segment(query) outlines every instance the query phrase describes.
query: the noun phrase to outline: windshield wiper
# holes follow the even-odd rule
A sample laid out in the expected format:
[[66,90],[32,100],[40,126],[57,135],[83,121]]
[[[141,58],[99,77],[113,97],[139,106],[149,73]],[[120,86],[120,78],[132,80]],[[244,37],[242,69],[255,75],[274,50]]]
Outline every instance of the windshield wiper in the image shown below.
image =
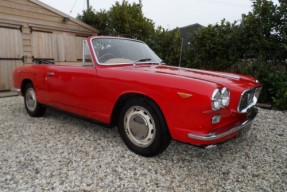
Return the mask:
[[141,58],[143,59],[139,59],[135,61],[134,61],[133,65],[135,65],[137,63],[142,62],[151,61],[153,59],[149,58]]
[[[151,61],[153,59],[148,58],[145,58],[141,59],[134,61],[134,64],[141,62]],[[167,64],[162,60],[158,61],[160,62],[152,62],[152,63],[161,65],[162,64]]]
[[[136,63],[143,62],[151,61],[153,59],[147,58],[144,58],[134,61],[133,65],[134,64],[135,66]],[[152,63],[161,65],[162,64],[167,64],[162,60],[159,62],[150,62]]]
[[147,58],[144,58],[134,61],[134,63],[142,62],[151,61],[153,59]]

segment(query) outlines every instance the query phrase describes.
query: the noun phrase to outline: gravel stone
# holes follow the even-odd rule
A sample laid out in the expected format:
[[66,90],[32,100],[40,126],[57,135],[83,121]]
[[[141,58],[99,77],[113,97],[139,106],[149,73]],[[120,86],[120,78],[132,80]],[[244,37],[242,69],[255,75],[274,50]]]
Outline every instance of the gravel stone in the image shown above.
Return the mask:
[[247,134],[211,149],[203,149],[194,146],[173,141],[164,153],[156,157],[150,158],[141,157],[129,151],[122,141],[116,128],[110,129],[49,109],[42,118],[31,118],[25,111],[22,97],[0,98],[0,191],[6,192],[15,191],[33,191],[37,192],[48,191],[175,191],[195,191],[206,192],[213,191],[217,192],[224,191],[245,191],[270,192],[276,191],[280,192],[287,191],[287,112],[265,110],[261,109],[253,125]]

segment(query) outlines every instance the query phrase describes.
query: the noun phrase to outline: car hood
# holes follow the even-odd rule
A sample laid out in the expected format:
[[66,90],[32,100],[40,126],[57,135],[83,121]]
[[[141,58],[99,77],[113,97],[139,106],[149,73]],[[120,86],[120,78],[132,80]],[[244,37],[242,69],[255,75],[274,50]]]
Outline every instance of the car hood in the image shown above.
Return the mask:
[[230,73],[223,72],[219,72],[203,70],[196,69],[184,68],[177,67],[165,65],[139,65],[134,66],[127,67],[131,70],[136,70],[146,72],[153,73],[176,76],[182,78],[198,79],[201,80],[215,83],[223,85],[245,85],[244,88],[247,84],[250,86],[255,86],[258,84],[254,78],[247,76]]

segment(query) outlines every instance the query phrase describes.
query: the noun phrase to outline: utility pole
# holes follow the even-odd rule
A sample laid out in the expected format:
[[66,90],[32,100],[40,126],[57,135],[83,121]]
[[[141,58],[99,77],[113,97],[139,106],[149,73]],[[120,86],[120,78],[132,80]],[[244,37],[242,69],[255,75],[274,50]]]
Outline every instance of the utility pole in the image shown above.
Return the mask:
[[179,69],[181,67],[182,57],[183,43],[183,39],[182,37],[181,42],[180,52],[179,65]]
[[87,0],[87,10],[89,10],[90,6],[89,0]]

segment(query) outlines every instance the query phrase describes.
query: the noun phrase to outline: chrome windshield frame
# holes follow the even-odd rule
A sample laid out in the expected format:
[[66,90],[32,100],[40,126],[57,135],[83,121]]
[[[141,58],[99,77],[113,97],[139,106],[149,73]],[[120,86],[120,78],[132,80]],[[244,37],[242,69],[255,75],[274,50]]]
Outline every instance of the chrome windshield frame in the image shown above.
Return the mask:
[[[90,38],[90,43],[92,47],[92,52],[96,61],[97,64],[101,66],[109,66],[126,65],[134,65],[135,63],[135,61],[119,63],[103,63],[99,62],[98,58],[95,51],[93,44],[93,40],[96,39],[114,39],[125,40],[132,41],[144,44],[148,46],[149,47],[145,42],[139,40],[127,38],[121,37],[117,37],[103,36],[99,37],[95,36],[95,37]],[[156,62],[150,61],[144,62],[136,62],[136,64],[143,64],[158,63]],[[151,50],[153,51],[152,48]],[[156,54],[155,51],[154,53]],[[159,62],[158,64],[160,64]]]

